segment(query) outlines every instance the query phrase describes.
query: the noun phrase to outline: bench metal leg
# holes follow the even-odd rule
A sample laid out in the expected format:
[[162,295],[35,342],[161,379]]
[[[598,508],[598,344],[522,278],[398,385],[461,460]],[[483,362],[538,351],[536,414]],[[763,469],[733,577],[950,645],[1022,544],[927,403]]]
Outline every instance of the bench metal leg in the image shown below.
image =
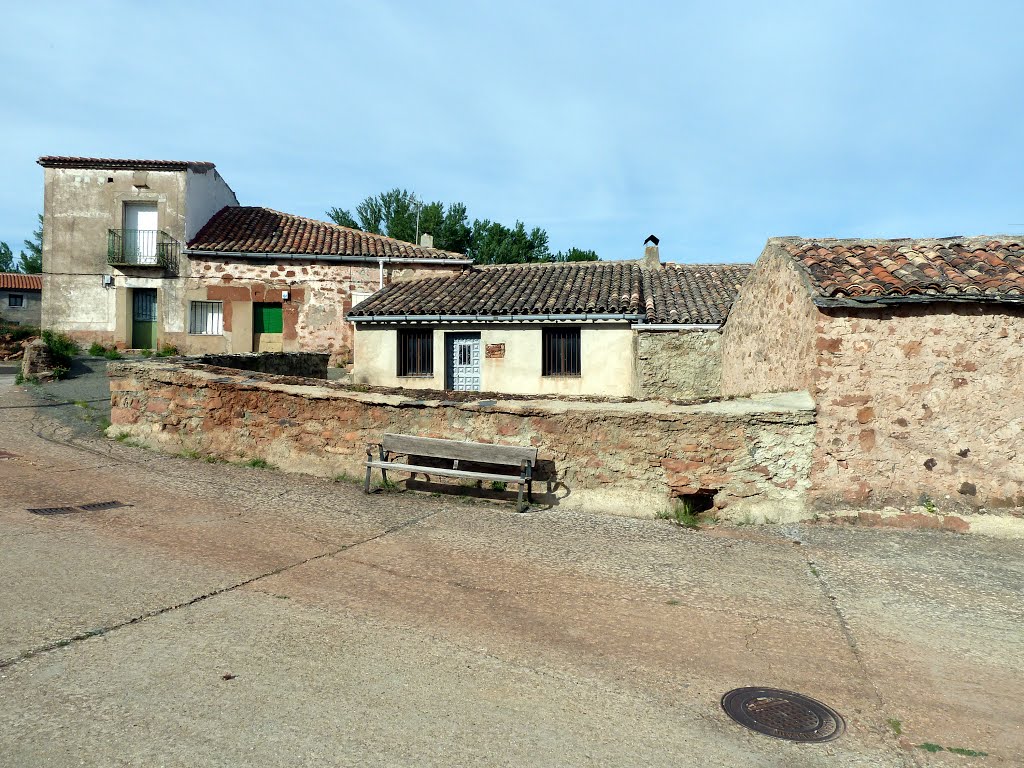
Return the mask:
[[523,504],[524,483],[520,482],[519,487],[517,505],[517,512],[524,512],[525,508]]
[[369,494],[370,490],[371,472],[371,468],[368,463],[366,468],[364,486],[364,493]]

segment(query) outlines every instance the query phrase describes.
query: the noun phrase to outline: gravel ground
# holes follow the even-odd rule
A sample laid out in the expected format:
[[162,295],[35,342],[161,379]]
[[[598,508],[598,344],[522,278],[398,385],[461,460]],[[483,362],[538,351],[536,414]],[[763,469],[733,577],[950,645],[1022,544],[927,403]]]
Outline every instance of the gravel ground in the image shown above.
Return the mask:
[[[715,528],[693,533],[665,523],[564,512],[513,513],[509,506],[407,493],[363,495],[355,485],[158,454],[97,437],[105,363],[86,360],[80,377],[46,386],[0,388],[0,450],[16,454],[0,461],[0,568],[6,591],[0,607],[0,756],[11,766],[521,765],[817,766],[1020,765],[1024,751],[1024,715],[1017,701],[1024,678],[1024,553],[1019,542],[951,534],[814,526]],[[732,723],[717,706],[723,692],[747,684],[798,690],[830,704],[847,718],[847,734],[826,745],[794,744],[755,734]],[[26,510],[112,500],[126,505],[102,511],[37,516]],[[986,758],[926,752],[920,744],[984,751]],[[96,406],[93,417],[76,400]]]

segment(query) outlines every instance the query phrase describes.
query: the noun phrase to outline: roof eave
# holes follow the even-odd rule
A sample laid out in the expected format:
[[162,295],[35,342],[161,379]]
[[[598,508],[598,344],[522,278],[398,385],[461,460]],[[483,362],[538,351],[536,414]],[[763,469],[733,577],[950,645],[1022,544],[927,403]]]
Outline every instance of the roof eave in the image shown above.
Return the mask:
[[460,259],[437,257],[366,256],[359,256],[339,254],[328,254],[281,252],[260,252],[228,251],[186,248],[182,252],[188,256],[211,256],[223,258],[251,259],[258,260],[305,259],[316,261],[336,262],[393,263],[423,263],[465,266],[473,263],[471,259],[464,258]]
[[1024,296],[1017,297],[1011,296],[924,294],[912,294],[912,295],[841,297],[816,296],[811,299],[816,306],[825,308],[834,307],[859,308],[863,309],[904,304],[964,303],[1007,304],[1024,304]]

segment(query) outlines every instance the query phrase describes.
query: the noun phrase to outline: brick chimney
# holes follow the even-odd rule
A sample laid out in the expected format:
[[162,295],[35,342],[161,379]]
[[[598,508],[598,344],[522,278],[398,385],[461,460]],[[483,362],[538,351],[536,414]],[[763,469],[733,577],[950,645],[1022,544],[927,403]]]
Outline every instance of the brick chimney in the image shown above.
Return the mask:
[[433,248],[433,238],[431,234],[427,233],[423,233],[420,238],[420,242],[419,245],[424,248]]
[[645,249],[642,266],[646,268],[656,268],[661,266],[659,247],[659,238],[652,234],[645,241]]

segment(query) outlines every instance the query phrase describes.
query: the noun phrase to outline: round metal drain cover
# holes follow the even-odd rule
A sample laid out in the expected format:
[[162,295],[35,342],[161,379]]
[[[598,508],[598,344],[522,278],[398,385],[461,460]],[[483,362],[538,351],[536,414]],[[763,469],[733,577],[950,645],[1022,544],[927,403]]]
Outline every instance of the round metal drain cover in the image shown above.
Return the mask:
[[845,731],[845,724],[841,716],[829,707],[815,700],[797,693],[772,688],[747,687],[733,690],[723,696],[721,703],[724,710],[733,720],[750,729],[773,737],[801,742],[825,742],[838,738]]

